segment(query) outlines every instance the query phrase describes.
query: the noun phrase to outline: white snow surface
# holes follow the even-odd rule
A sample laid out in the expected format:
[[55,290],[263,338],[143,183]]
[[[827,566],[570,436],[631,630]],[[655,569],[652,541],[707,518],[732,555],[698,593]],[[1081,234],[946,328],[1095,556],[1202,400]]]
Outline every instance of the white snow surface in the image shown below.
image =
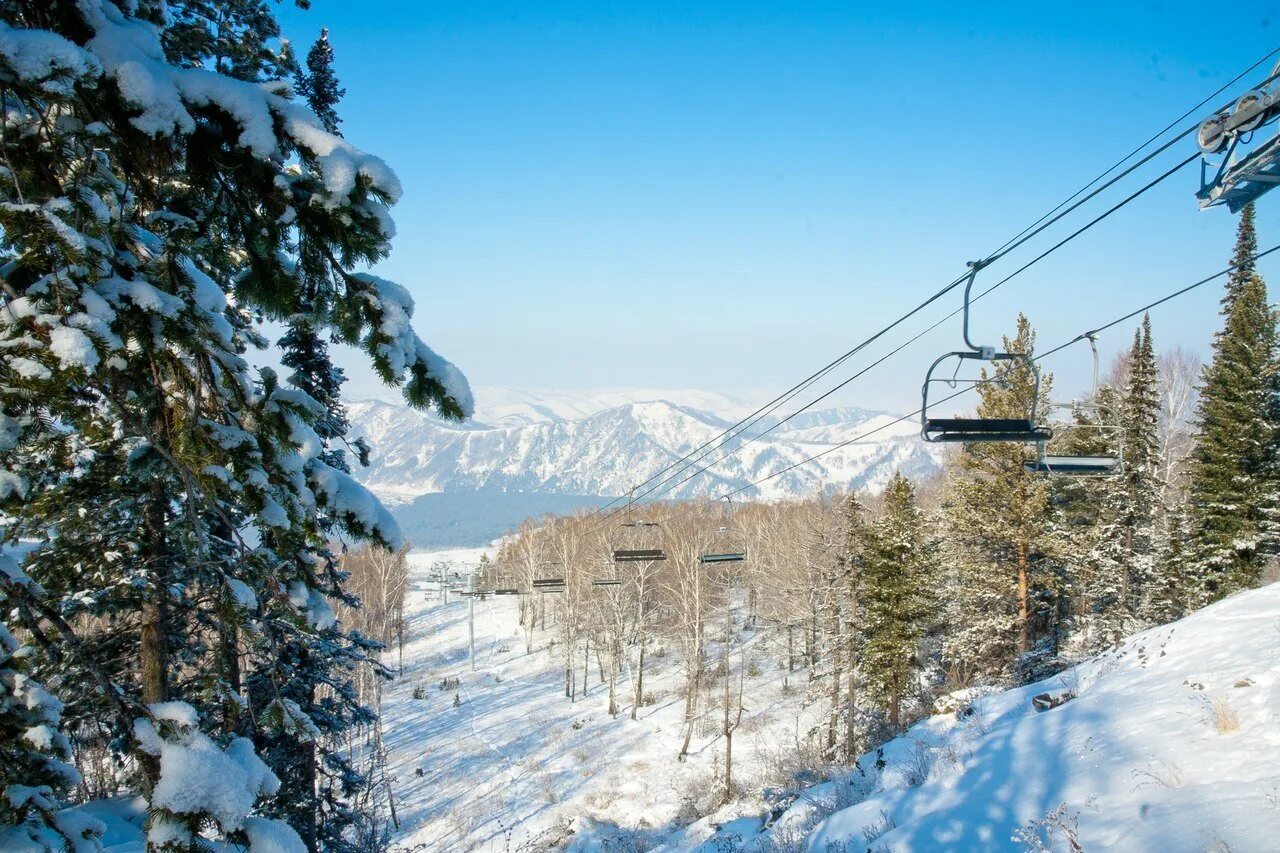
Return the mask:
[[[586,851],[621,849],[699,850],[1025,850],[1015,832],[1036,833],[1049,849],[1070,849],[1063,830],[1036,823],[1058,808],[1061,827],[1073,827],[1084,850],[1275,850],[1280,831],[1280,583],[1232,597],[1176,623],[1138,634],[1111,651],[1041,683],[978,697],[970,715],[943,714],[921,721],[843,777],[772,803],[750,797],[690,824],[677,820],[684,798],[706,792],[722,741],[714,731],[699,731],[689,762],[677,763],[680,729],[677,652],[655,660],[647,682],[658,699],[633,722],[627,717],[626,678],[620,683],[623,714],[610,719],[593,660],[589,696],[571,705],[563,693],[564,660],[540,632],[532,655],[525,655],[514,599],[494,598],[476,605],[477,672],[468,668],[466,603],[442,604],[426,574],[433,565],[473,565],[481,550],[411,554],[410,638],[404,652],[405,672],[390,689],[384,711],[403,832],[398,842],[428,850],[501,850],[543,845]],[[753,781],[780,743],[818,722],[822,705],[805,707],[803,671],[790,676],[799,691],[784,691],[779,644],[764,632],[743,634],[762,675],[747,679],[747,718],[735,745],[736,774]],[[1044,693],[1068,700],[1048,710],[1034,711],[1031,698]],[[460,679],[458,707],[439,681],[450,676]]]
[[[654,700],[630,721],[629,683],[625,670],[619,680],[619,716],[607,714],[607,685],[602,684],[593,654],[587,697],[571,703],[565,695],[562,644],[547,648],[555,633],[537,631],[532,654],[526,655],[515,598],[492,598],[475,604],[476,672],[468,667],[468,603],[452,594],[445,605],[429,575],[436,565],[468,576],[486,549],[410,553],[409,625],[402,673],[384,695],[384,724],[402,832],[395,840],[402,848],[435,851],[546,849],[568,844],[574,849],[599,850],[624,838],[652,844],[678,830],[675,820],[688,799],[710,796],[712,769],[723,743],[708,727],[696,730],[687,762],[678,762],[683,709],[677,651],[668,642],[654,642],[646,663],[645,690]],[[750,711],[735,741],[735,773],[745,780],[759,774],[773,747],[816,723],[823,710],[803,707],[804,671],[788,675],[795,690],[783,689],[786,667],[778,667],[781,636],[749,631],[742,635],[761,674],[747,679]],[[458,678],[459,689],[440,689],[443,678]],[[580,648],[575,665],[580,684],[583,665]],[[391,649],[385,662],[398,666],[397,650]],[[753,814],[762,804],[752,803],[743,807]],[[710,646],[713,665],[719,651]]]
[[[1070,849],[1068,827],[1083,851],[1275,851],[1280,840],[1280,583],[1221,601],[1180,621],[1133,636],[1116,649],[1038,684],[988,695],[973,702],[973,714],[962,719],[947,713],[922,721],[882,748],[883,770],[876,770],[876,754],[864,756],[850,778],[812,789],[766,829],[759,820],[719,826],[716,815],[670,837],[667,850],[770,850],[770,841],[787,841],[806,851],[868,849],[892,851]],[[1045,693],[1068,700],[1046,711],[1033,710],[1031,698]],[[1052,833],[1042,822],[1056,808],[1062,816]],[[1037,849],[1027,834],[1015,842],[1018,831],[1033,832],[1045,846]],[[831,804],[864,798],[861,802],[831,812]]]

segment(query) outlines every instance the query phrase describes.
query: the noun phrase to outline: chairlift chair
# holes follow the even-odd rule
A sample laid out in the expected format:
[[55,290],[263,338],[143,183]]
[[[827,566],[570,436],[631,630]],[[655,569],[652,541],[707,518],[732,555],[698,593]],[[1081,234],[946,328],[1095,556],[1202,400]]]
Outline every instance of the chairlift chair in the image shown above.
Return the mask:
[[[1201,163],[1201,189],[1196,193],[1201,209],[1225,205],[1233,214],[1280,183],[1280,134],[1264,141],[1243,157],[1238,156],[1240,147],[1251,142],[1256,131],[1280,117],[1280,64],[1278,64],[1266,82],[1239,98],[1231,109],[1211,116],[1201,124],[1197,137],[1197,142],[1204,156]],[[1211,155],[1221,155],[1222,161],[1216,167],[1208,161]]]
[[557,561],[542,561],[540,565],[539,574],[533,579],[532,584],[535,591],[563,591],[566,584],[565,578],[560,570],[562,564]]
[[[1115,436],[1116,454],[1046,454],[1046,443],[1039,443],[1037,458],[1024,462],[1023,468],[1030,473],[1042,473],[1057,476],[1108,476],[1120,473],[1123,459],[1123,428],[1117,423],[1099,423],[1074,424],[1069,429],[1096,430],[1106,436]],[[1069,404],[1060,408],[1086,409],[1101,413],[1103,408],[1097,403],[1099,392],[1099,360],[1095,335],[1089,332],[1085,336],[1091,347],[1093,358],[1093,391],[1088,401]]]
[[534,589],[553,589],[558,587],[564,589],[564,578],[534,578]]
[[726,495],[725,523],[719,527],[710,547],[698,555],[698,563],[703,564],[738,563],[746,561],[748,557],[748,548],[745,540],[732,524],[732,500]]
[[636,520],[622,523],[615,534],[611,547],[613,562],[618,563],[662,561],[667,559],[662,533],[662,528],[659,523],[643,520]]
[[[964,293],[963,316],[963,340],[968,349],[945,353],[933,362],[928,370],[922,387],[921,436],[924,441],[932,443],[1044,442],[1052,437],[1052,429],[1036,423],[1036,402],[1039,398],[1040,372],[1033,358],[1026,353],[998,352],[994,346],[972,344],[969,334],[970,293],[978,271],[987,264],[983,261],[970,262],[970,271]],[[930,390],[935,383],[945,383],[951,388],[961,381],[955,378],[934,378],[937,367],[950,360],[956,360],[956,374],[966,360],[993,362],[1012,361],[1025,364],[1034,377],[1034,388],[1026,417],[1000,418],[955,417],[941,418],[931,415]]]

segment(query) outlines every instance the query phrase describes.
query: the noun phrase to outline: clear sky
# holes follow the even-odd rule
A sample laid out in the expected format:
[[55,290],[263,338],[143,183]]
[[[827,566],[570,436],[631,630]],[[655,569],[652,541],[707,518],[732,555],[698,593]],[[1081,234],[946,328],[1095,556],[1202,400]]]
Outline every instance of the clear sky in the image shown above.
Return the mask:
[[[329,27],[346,96],[341,109],[349,140],[388,159],[405,185],[394,252],[378,271],[407,285],[417,300],[419,334],[480,384],[573,389],[607,386],[701,387],[765,401],[958,274],[965,261],[988,253],[1119,157],[1280,43],[1280,3],[1264,0],[1221,9],[1183,2],[1034,3],[676,2],[313,1],[308,13],[280,6],[286,32],[302,54],[323,25]],[[1055,256],[1007,284],[976,310],[976,336],[992,340],[1024,310],[1050,346],[1221,267],[1229,256],[1234,222],[1226,210],[1197,211],[1193,165]],[[959,344],[959,325],[952,323],[855,384],[843,402],[905,410],[916,406],[922,370],[934,354]],[[1207,288],[1154,314],[1156,343],[1205,350],[1216,323],[1218,288]],[[1087,348],[1053,360],[1065,391],[1079,390],[1089,371]],[[1259,233],[1264,247],[1280,241],[1279,191],[1259,203]],[[1029,248],[991,268],[987,282],[1006,274],[1038,250]],[[1132,326],[1103,340],[1104,353],[1126,346]],[[958,294],[923,317],[926,325],[959,304]],[[363,372],[349,365],[355,394],[369,392]],[[1280,262],[1262,267],[1280,289]]]

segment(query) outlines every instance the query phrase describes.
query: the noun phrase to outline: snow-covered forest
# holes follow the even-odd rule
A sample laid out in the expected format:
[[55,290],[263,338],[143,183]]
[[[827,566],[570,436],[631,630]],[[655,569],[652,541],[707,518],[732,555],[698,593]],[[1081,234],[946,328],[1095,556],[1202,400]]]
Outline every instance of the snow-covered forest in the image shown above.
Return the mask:
[[[215,839],[256,850],[375,849],[382,841],[362,801],[374,784],[350,739],[373,720],[360,681],[383,672],[375,642],[334,615],[354,604],[332,542],[400,548],[400,532],[385,508],[348,473],[369,450],[347,440],[338,372],[326,353],[330,339],[363,349],[385,382],[402,387],[409,402],[457,419],[470,414],[470,392],[461,374],[413,333],[413,299],[397,284],[359,270],[386,255],[401,185],[385,162],[344,140],[334,108],[339,94],[323,35],[302,63],[282,41],[269,3],[82,2],[6,3],[0,15],[0,76],[6,113],[2,136],[4,283],[0,498],[6,523],[0,589],[4,604],[0,849],[100,848],[103,822],[66,804],[139,794],[146,798],[148,850],[196,850]],[[288,328],[277,345],[290,375],[252,369],[247,354],[265,345],[268,321]]]
[[[1211,351],[1203,358],[1161,341],[1158,323],[1145,313],[1127,326],[1133,342],[1080,398],[1063,398],[1036,362],[1036,331],[1021,315],[965,403],[980,418],[1013,423],[1028,411],[1053,423],[1053,440],[952,444],[935,474],[903,426],[870,464],[867,446],[813,442],[877,489],[816,488],[808,498],[619,501],[573,514],[531,519],[490,547],[452,555],[414,552],[390,512],[358,477],[379,450],[352,432],[336,349],[358,353],[383,384],[438,421],[465,422],[475,409],[464,374],[417,336],[410,290],[370,271],[389,256],[401,182],[342,120],[343,89],[326,31],[300,51],[282,35],[275,4],[261,0],[9,0],[0,3],[0,743],[0,850],[155,853],[456,850],[1265,849],[1277,838],[1280,507],[1280,340],[1263,276],[1252,203],[1241,210]],[[822,456],[781,444],[756,446],[740,477],[772,463],[782,474]],[[646,476],[615,457],[576,468],[571,483],[617,483]],[[1105,459],[1102,477],[1061,477],[1043,462],[1054,457]],[[497,459],[543,459],[519,436]],[[537,460],[538,484],[566,478]],[[654,468],[667,460],[638,438]]]

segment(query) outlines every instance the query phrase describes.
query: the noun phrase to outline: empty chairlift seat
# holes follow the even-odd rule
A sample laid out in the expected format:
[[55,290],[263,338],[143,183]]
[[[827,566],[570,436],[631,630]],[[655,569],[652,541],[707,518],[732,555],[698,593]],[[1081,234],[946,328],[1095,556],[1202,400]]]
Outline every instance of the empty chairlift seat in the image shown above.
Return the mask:
[[944,443],[1021,442],[1045,442],[1052,437],[1052,430],[1045,426],[1038,425],[1029,419],[994,419],[953,417],[949,418],[924,418],[923,435],[926,441]]
[[1043,473],[1053,475],[1076,476],[1106,476],[1117,472],[1120,464],[1120,458],[1112,456],[1043,455],[1024,463],[1024,469],[1032,473]]
[[623,523],[619,526],[611,545],[613,563],[647,562],[667,560],[667,555],[661,525],[655,522],[640,520]]
[[[745,540],[729,523],[718,529],[717,533],[707,549],[698,555],[698,563],[705,564],[736,563],[747,561],[748,556],[748,549]],[[727,508],[726,513],[731,512],[731,508]]]
[[[920,410],[922,440],[932,443],[973,443],[996,442],[1043,443],[1052,437],[1052,429],[1036,422],[1036,408],[1040,392],[1040,371],[1034,359],[1028,354],[1016,352],[997,352],[994,347],[973,344],[969,336],[970,293],[977,273],[987,262],[972,262],[964,293],[962,336],[967,349],[945,353],[930,364],[922,388],[922,404]],[[1024,413],[1015,412],[1015,417],[989,418],[961,417],[937,417],[932,412],[941,401],[936,400],[932,392],[938,383],[954,388],[961,383],[976,384],[982,380],[957,379],[956,375],[966,361],[983,361],[998,366],[1001,362],[1022,365],[1033,382]],[[948,362],[955,362],[954,373],[949,377],[935,377],[938,367]]]

